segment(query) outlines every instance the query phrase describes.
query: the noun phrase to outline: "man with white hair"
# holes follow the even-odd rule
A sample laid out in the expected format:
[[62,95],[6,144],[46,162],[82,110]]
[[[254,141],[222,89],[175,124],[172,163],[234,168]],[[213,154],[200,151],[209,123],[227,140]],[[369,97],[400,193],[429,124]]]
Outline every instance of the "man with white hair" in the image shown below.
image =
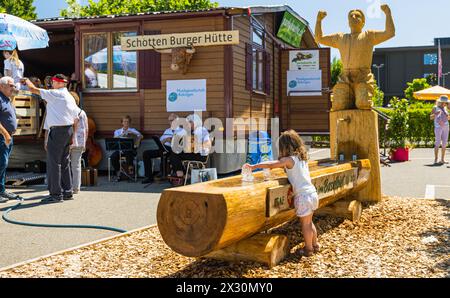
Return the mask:
[[18,196],[5,190],[5,185],[6,173],[9,157],[11,153],[13,144],[13,136],[17,128],[17,122],[15,108],[12,104],[10,98],[18,93],[13,78],[5,76],[0,79],[0,203],[6,202],[11,199],[16,199]]
[[[192,114],[185,118],[189,124],[189,132],[184,129],[178,129],[174,134],[172,141],[172,148],[173,152],[170,156],[170,162],[177,178],[180,178],[184,176],[184,169],[182,164],[183,160],[188,160],[205,162],[211,149],[212,145],[208,130],[202,126],[201,118],[196,114]],[[186,138],[190,138],[190,142],[183,142]],[[181,140],[183,149],[178,145]],[[190,144],[190,147],[187,145]]]

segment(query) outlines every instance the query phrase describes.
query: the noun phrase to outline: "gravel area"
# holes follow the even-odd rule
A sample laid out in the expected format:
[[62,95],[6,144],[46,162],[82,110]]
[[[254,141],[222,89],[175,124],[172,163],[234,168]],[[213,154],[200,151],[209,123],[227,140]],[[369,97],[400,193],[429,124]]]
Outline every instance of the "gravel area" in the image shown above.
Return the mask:
[[361,219],[358,223],[329,217],[318,217],[314,219],[319,235],[319,241],[322,247],[321,252],[309,258],[302,258],[298,252],[303,245],[299,222],[294,221],[270,231],[287,235],[291,242],[291,253],[282,263],[270,270],[265,266],[249,262],[243,262],[232,264],[220,261],[183,257],[173,252],[163,242],[156,226],[121,237],[42,259],[0,272],[0,277],[450,277],[450,248],[449,243],[450,221],[450,200],[423,200],[409,198],[385,197],[379,204],[365,204]]

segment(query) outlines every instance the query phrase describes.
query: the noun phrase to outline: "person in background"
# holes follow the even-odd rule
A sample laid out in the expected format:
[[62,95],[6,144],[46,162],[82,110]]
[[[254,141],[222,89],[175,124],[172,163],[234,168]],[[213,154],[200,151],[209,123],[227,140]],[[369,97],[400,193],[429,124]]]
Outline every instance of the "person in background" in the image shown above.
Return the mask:
[[[435,144],[434,150],[435,156],[434,164],[439,164],[441,165],[446,163],[445,158],[446,148],[448,140],[449,134],[449,118],[450,120],[449,112],[447,108],[449,101],[448,96],[443,95],[436,101],[436,105],[432,108],[431,119],[434,120]],[[441,159],[439,163],[438,163],[439,149],[441,145]]]
[[208,156],[212,146],[212,143],[210,139],[208,130],[202,126],[201,120],[199,116],[195,114],[191,114],[186,119],[190,125],[190,130],[189,132],[184,129],[175,130],[172,142],[177,142],[186,138],[187,137],[191,137],[191,148],[187,148],[187,143],[183,145],[183,151],[175,150],[175,144],[172,145],[172,150],[173,152],[170,157],[170,162],[177,178],[180,178],[184,176],[183,160],[189,160],[206,162]]
[[279,139],[279,160],[275,161],[268,161],[254,165],[246,164],[243,166],[252,169],[267,169],[280,168],[285,169],[289,181],[293,188],[294,200],[296,214],[300,219],[303,234],[306,246],[302,249],[301,254],[308,257],[319,251],[319,246],[317,236],[317,231],[312,221],[313,213],[318,207],[318,195],[315,186],[312,184],[307,161],[307,150],[302,139],[294,130],[283,132]]
[[97,88],[99,87],[98,82],[98,77],[97,72],[91,63],[85,61],[85,80],[86,88]]
[[[156,150],[147,150],[143,152],[143,159],[145,171],[145,179],[141,182],[144,184],[152,183],[154,180],[153,169],[153,165],[152,158],[160,158],[165,153],[158,149]],[[163,134],[160,138],[161,142],[165,148],[169,153],[169,159],[172,152],[171,148],[171,144],[172,138],[176,129],[174,121],[178,119],[178,116],[173,113],[169,115],[168,119],[170,126],[169,128],[165,130]],[[163,164],[161,162],[160,169],[160,173],[162,170]]]
[[77,124],[80,110],[77,106],[73,97],[66,88],[68,82],[67,77],[61,74],[57,74],[52,79],[52,85],[53,89],[48,90],[37,88],[34,85],[29,79],[25,79],[24,82],[32,93],[40,95],[42,99],[46,101],[47,105],[46,116],[46,125],[49,129],[47,147],[47,175],[48,187],[50,195],[41,201],[43,203],[55,203],[73,199],[73,194],[72,179],[70,167],[70,146],[73,139],[74,128]]
[[[133,138],[135,142],[135,149],[139,147],[140,143],[143,138],[142,134],[134,128],[130,128],[131,121],[131,117],[127,115],[122,118],[122,128],[115,130],[114,134],[114,138]],[[115,151],[111,156],[111,162],[113,167],[116,174],[116,182],[120,182],[122,178],[120,174],[120,156],[126,157],[129,172],[133,172],[133,160],[137,153],[136,150],[131,151],[122,151],[124,152]]]
[[52,89],[52,76],[46,76],[44,79],[44,84],[43,88],[46,89]]
[[13,78],[15,83],[18,90],[24,89],[24,85],[22,85],[20,81],[23,77],[24,71],[24,66],[18,55],[17,50],[10,51],[4,50],[3,53],[4,59],[5,57],[4,64],[4,68],[5,76],[9,76]]
[[9,157],[11,153],[13,145],[13,136],[17,128],[17,123],[15,107],[11,104],[11,97],[17,94],[17,90],[12,77],[2,77],[0,80],[0,203],[6,202],[9,200],[18,198],[18,196],[5,190],[6,171],[8,166]]
[[[73,141],[70,147],[70,155],[71,167],[73,182],[73,193],[76,194],[80,191],[81,183],[81,163],[82,155],[85,150],[87,137],[88,137],[88,119],[86,113],[80,107],[80,111],[78,115],[78,122],[74,129]],[[80,99],[76,92],[71,91],[70,93],[75,100],[77,106],[80,106]]]

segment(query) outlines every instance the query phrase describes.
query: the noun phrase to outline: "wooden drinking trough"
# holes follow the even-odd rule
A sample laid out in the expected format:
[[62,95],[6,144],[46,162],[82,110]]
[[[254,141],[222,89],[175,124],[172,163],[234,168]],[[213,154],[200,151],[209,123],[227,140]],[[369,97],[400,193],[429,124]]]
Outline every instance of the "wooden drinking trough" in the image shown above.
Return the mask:
[[[158,205],[157,215],[158,227],[165,243],[179,254],[191,257],[208,257],[229,260],[249,259],[266,263],[270,266],[277,264],[284,256],[288,247],[287,237],[280,235],[254,235],[289,221],[296,217],[291,201],[289,181],[283,169],[273,169],[271,180],[264,180],[263,172],[255,172],[254,182],[243,182],[241,175],[212,181],[165,190],[162,195]],[[370,175],[370,161],[366,160],[338,163],[328,160],[308,162],[313,184],[317,187],[319,198],[319,208],[329,205],[362,189],[368,182]],[[336,208],[343,216],[358,220],[361,208],[359,201],[345,201]]]

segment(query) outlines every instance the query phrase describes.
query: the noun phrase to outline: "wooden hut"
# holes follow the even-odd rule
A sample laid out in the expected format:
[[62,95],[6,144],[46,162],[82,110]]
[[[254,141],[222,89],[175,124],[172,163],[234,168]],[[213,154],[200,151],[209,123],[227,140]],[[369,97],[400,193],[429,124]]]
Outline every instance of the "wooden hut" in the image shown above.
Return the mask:
[[[280,118],[281,129],[293,128],[302,133],[314,134],[328,132],[328,117],[329,95],[326,91],[330,82],[330,49],[318,48],[307,22],[288,6],[280,6],[237,8],[217,8],[194,11],[155,12],[125,15],[75,18],[58,18],[38,20],[34,22],[48,31],[50,36],[50,48],[23,52],[21,57],[25,65],[25,75],[43,77],[57,73],[74,74],[74,78],[83,84],[80,89],[83,107],[87,113],[96,123],[96,139],[112,136],[114,130],[120,127],[120,120],[123,115],[130,115],[133,120],[131,125],[148,136],[161,134],[168,126],[167,95],[167,82],[182,80],[206,80],[206,109],[202,112],[203,119],[212,117],[220,119],[225,125],[225,118]],[[120,49],[120,37],[131,36],[239,30],[239,44],[197,47],[185,73],[171,70],[172,58],[170,54],[160,53],[154,50],[144,50],[124,52]],[[297,48],[318,50],[322,75],[322,94],[297,97],[286,92],[286,73],[289,67],[289,51]],[[279,30],[287,15],[305,27],[298,47],[290,44],[288,39],[280,37]],[[17,136],[15,144],[26,146],[42,142],[37,135]],[[91,82],[89,76],[91,64],[96,62],[97,82]],[[12,166],[16,161],[23,164],[23,158],[15,160],[13,155]],[[181,116],[186,116],[189,111],[176,112]]]

